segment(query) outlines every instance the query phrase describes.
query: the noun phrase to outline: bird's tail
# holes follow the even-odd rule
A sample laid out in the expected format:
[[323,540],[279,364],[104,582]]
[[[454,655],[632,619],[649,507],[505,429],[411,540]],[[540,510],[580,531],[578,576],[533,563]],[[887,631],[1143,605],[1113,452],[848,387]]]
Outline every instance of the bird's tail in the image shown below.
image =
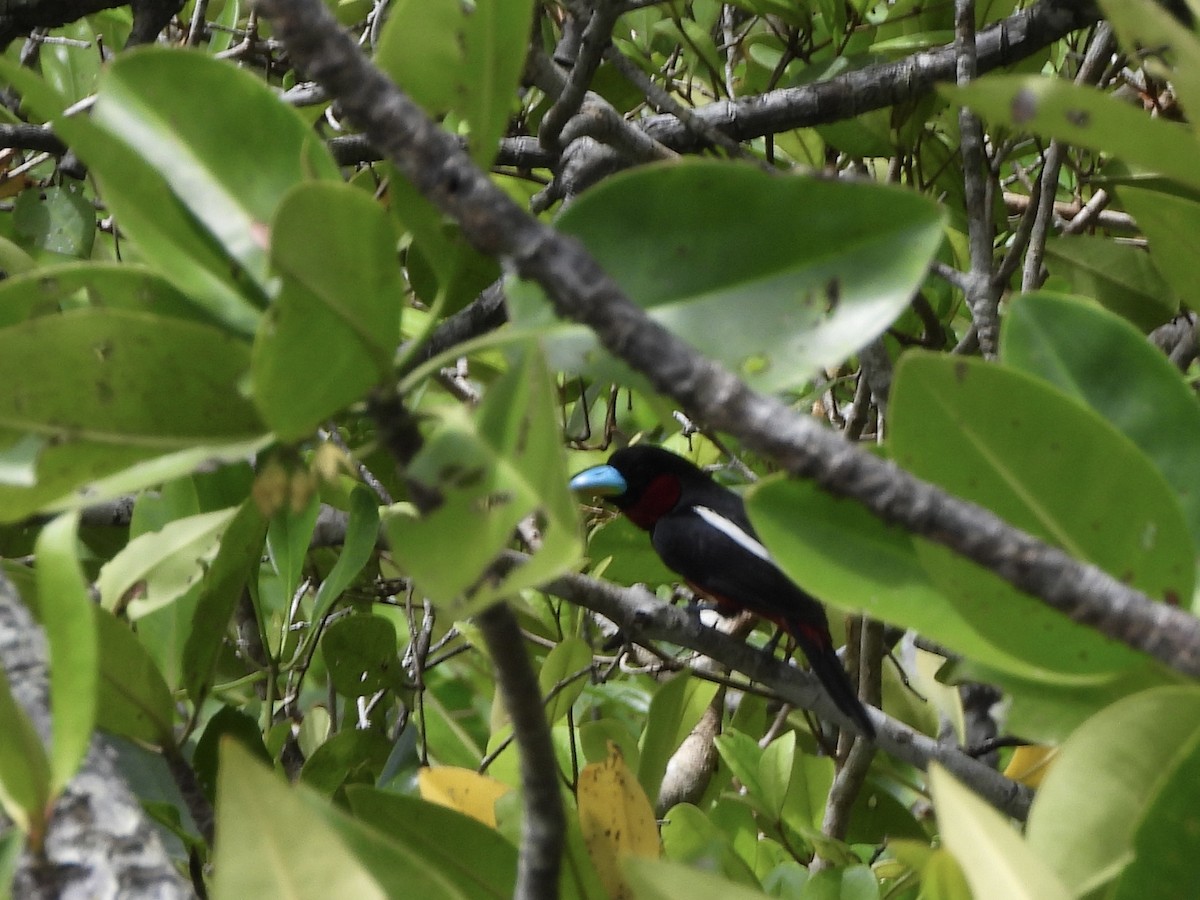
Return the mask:
[[869,716],[839,658],[828,633],[821,633],[802,623],[788,623],[792,626],[786,629],[804,653],[814,673],[839,710],[853,722],[860,733],[869,739],[874,739],[876,731]]

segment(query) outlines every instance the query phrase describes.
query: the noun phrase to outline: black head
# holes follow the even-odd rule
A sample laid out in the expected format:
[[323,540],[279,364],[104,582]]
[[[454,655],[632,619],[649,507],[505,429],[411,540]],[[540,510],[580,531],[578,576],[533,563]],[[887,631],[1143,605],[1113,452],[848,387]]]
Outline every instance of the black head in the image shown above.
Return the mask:
[[571,489],[600,495],[627,514],[640,527],[647,528],[677,505],[684,487],[690,484],[712,483],[710,477],[683,457],[661,448],[649,445],[636,445],[615,451],[606,465],[593,467],[577,474],[570,482]]

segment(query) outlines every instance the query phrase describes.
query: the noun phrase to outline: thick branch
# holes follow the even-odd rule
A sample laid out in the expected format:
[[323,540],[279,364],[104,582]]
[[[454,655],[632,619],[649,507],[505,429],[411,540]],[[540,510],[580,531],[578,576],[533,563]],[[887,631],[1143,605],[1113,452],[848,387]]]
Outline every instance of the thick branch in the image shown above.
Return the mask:
[[[811,479],[833,494],[858,500],[881,519],[946,546],[1068,616],[1188,674],[1200,677],[1200,620],[1181,610],[1152,600],[1092,565],[1087,565],[1013,527],[988,510],[952,496],[861,450],[774,398],[762,396],[645,315],[577,241],[554,231],[522,210],[468,159],[456,142],[367,61],[318,0],[261,0],[260,5],[299,64],[339,99],[347,113],[430,201],[457,221],[477,249],[505,260],[520,276],[542,285],[559,316],[589,325],[609,351],[646,376],[657,390],[675,400],[694,421],[738,436],[747,447],[770,458],[795,475]],[[1063,19],[1062,7],[1044,2],[1033,9],[1049,8]]]

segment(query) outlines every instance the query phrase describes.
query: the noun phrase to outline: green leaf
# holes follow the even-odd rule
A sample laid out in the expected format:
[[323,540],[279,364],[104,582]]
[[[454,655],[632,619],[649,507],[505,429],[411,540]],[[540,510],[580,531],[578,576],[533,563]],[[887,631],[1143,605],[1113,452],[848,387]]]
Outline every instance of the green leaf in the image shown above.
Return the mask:
[[[236,66],[195,53],[146,46],[118,58],[106,68],[91,117],[96,124],[133,148],[165,178],[171,189],[233,259],[261,286],[267,285],[268,225],[285,193],[297,183],[319,178],[341,181],[337,166],[318,138],[295,110],[280,101],[262,80]],[[220,97],[220,104],[198,104],[185,116],[179,114],[179,96]]]
[[14,698],[6,672],[0,666],[0,731],[5,737],[0,743],[0,805],[17,826],[27,833],[42,832],[51,797],[51,766],[44,746],[30,718]]
[[1035,133],[1094,150],[1113,154],[1127,163],[1147,171],[1160,173],[1193,187],[1200,187],[1200,172],[1194,164],[1200,145],[1189,129],[1161,118],[1152,118],[1142,110],[1094,88],[1043,76],[989,75],[964,87],[943,87],[938,90],[952,101],[968,106],[991,121],[1004,123],[1020,131]]
[[546,657],[539,670],[539,686],[544,697],[555,687],[562,687],[545,705],[545,714],[548,724],[553,725],[566,716],[575,702],[590,683],[590,678],[576,677],[582,669],[590,669],[592,664],[592,648],[586,641],[576,637],[569,637],[557,644]]
[[147,744],[163,747],[174,745],[173,729],[175,714],[174,700],[160,671],[147,651],[126,623],[100,607],[93,607],[99,650],[99,684],[97,707],[97,725],[104,730]]
[[214,868],[213,896],[219,900],[254,897],[260,900],[326,900],[333,897],[353,897],[357,900],[384,900],[388,896],[373,875],[326,821],[299,796],[300,792],[290,788],[237,743],[230,740],[222,746],[216,813],[217,836],[213,862]]
[[38,537],[35,549],[40,618],[48,642],[51,720],[52,724],[51,759],[51,791],[57,795],[70,781],[87,752],[95,723],[98,698],[99,650],[87,581],[80,565],[77,550],[78,515],[68,514],[56,518],[44,527]]
[[339,732],[323,743],[305,761],[300,774],[301,782],[325,796],[331,796],[347,782],[373,784],[385,767],[392,749],[391,743],[377,731],[348,729]]
[[320,507],[319,495],[312,493],[303,509],[295,510],[289,504],[279,509],[271,519],[266,534],[266,548],[271,562],[281,581],[281,589],[288,598],[294,595],[301,581]]
[[363,570],[374,554],[379,540],[379,509],[377,496],[364,485],[357,485],[351,493],[349,513],[344,541],[336,562],[319,587],[314,602],[313,621],[320,620]]
[[1145,251],[1096,236],[1073,236],[1050,239],[1045,246],[1046,264],[1051,274],[1063,277],[1075,293],[1093,297],[1104,307],[1126,318],[1146,332],[1166,321],[1178,311],[1178,299]]
[[212,317],[198,304],[149,267],[131,263],[77,262],[42,268],[17,276],[11,276],[0,283],[0,327],[14,325],[28,318],[85,307],[97,309],[120,309],[213,324]]
[[[1192,745],[1200,728],[1200,689],[1191,686],[1157,688],[1117,701],[1088,720],[1061,746],[1058,758],[1040,786],[1027,822],[1027,839],[1031,848],[1056,871],[1075,896],[1086,896],[1111,880],[1131,860],[1138,824],[1165,784],[1162,778],[1172,770],[1181,747]],[[1186,794],[1195,803],[1195,785],[1189,785]],[[1181,840],[1177,832],[1171,840]],[[1188,860],[1194,870],[1194,857]]]
[[307,437],[321,422],[364,395],[370,387],[387,378],[400,335],[400,310],[405,290],[396,259],[397,238],[387,214],[368,194],[344,184],[314,183],[295,188],[281,202],[272,224],[271,264],[283,276],[279,294],[261,324],[253,353],[254,396],[263,417],[283,441]]
[[673,861],[687,864],[696,869],[714,871],[742,885],[757,886],[758,880],[747,864],[737,853],[733,834],[724,828],[709,815],[690,804],[678,804],[667,811],[661,831],[665,855]]
[[[566,486],[568,480],[560,445],[554,385],[535,346],[525,344],[520,356],[489,390],[473,418],[459,404],[437,410],[438,421],[408,472],[410,477],[440,493],[441,504],[423,519],[395,513],[385,523],[394,557],[436,603],[450,605],[451,614],[458,618],[528,587],[535,587],[574,565],[580,554],[575,502]],[[543,542],[527,562],[504,577],[480,580],[486,569],[508,543],[518,523],[531,513],[538,516]],[[470,592],[469,605],[461,601]]]
[[236,383],[248,365],[247,347],[213,328],[193,322],[125,310],[86,309],[37,318],[0,330],[0,375],[12,387],[0,402],[0,428],[34,433],[65,442],[91,441],[162,452],[190,447],[204,441],[245,440],[261,432],[254,410],[237,394]]
[[[568,207],[556,223],[559,230],[578,238],[650,316],[703,353],[723,363],[762,391],[775,392],[802,385],[821,367],[838,364],[883,331],[908,304],[942,238],[942,216],[937,206],[914,193],[881,186],[799,177],[772,177],[755,168],[703,160],[640,168],[609,178]],[[536,287],[516,282],[509,284],[510,314],[515,324],[548,333],[547,353],[555,369],[629,383],[632,373],[598,350],[589,330],[558,322]]]
[[263,288],[245,283],[224,250],[172,191],[165,177],[118,136],[108,133],[88,118],[66,118],[55,122],[55,129],[83,159],[100,185],[100,194],[108,208],[148,265],[220,322],[242,335],[253,335],[260,318],[260,307],[266,303]]
[[631,857],[624,862],[623,869],[626,880],[637,900],[677,900],[681,897],[686,897],[690,900],[761,900],[768,896],[760,891],[740,885],[707,871],[691,868],[672,862]]
[[91,256],[96,230],[96,211],[91,202],[77,189],[66,187],[48,187],[25,190],[19,196],[13,210],[13,226],[25,246],[61,255],[85,259]]
[[[1192,597],[1194,570],[1192,542],[1180,507],[1162,477],[1132,443],[1089,410],[1034,378],[978,360],[966,360],[909,352],[897,368],[892,399],[890,438],[897,464],[953,493],[985,506],[1010,523],[1052,543],[1078,559],[1094,563],[1156,598]],[[958,603],[960,612],[985,640],[1048,672],[1094,675],[1143,664],[1145,658],[1021,594],[1007,583],[941,548],[921,541],[917,548],[935,583]]]
[[1194,855],[1190,851],[1190,842],[1181,837],[1200,832],[1200,801],[1196,788],[1200,781],[1200,728],[1181,745],[1165,771],[1150,792],[1151,799],[1144,808],[1133,839],[1134,859],[1120,876],[1114,896],[1117,900],[1162,900],[1195,895],[1200,884]]
[[938,765],[930,767],[929,778],[942,841],[960,863],[976,900],[1065,900],[1073,896],[1038,854],[1024,841],[1003,816],[979,798]]
[[239,510],[235,507],[173,521],[158,531],[140,535],[132,540],[111,560],[102,567],[97,583],[103,607],[111,611],[124,610],[131,620],[136,620],[169,604],[191,590],[204,574],[218,551],[223,534]]
[[[355,785],[347,788],[347,796],[355,816],[379,833],[390,836],[399,852],[412,861],[402,871],[429,881],[429,886],[417,883],[405,884],[394,896],[432,897],[449,895],[483,899],[511,897],[516,878],[517,850],[496,831],[454,810],[429,803],[416,798]],[[438,893],[429,892],[435,887],[439,889]]]
[[925,568],[911,535],[900,528],[886,525],[854,501],[836,498],[812,484],[778,476],[761,479],[746,494],[746,507],[757,532],[781,568],[799,585],[821,601],[849,612],[863,612],[871,617],[921,634],[941,645],[1004,669],[1021,671],[1030,668],[999,647],[981,640],[972,621],[959,608],[960,604],[940,588]]
[[[0,330],[0,375],[11,388],[0,399],[0,446],[15,444],[21,435],[40,441],[36,486],[0,486],[0,518],[11,522],[43,507],[60,508],[79,504],[83,498],[71,492],[91,481],[90,502],[98,502],[101,490],[126,490],[159,480],[176,475],[225,452],[246,453],[246,445],[260,440],[261,427],[251,406],[238,394],[236,384],[248,365],[248,348],[214,328],[194,322],[120,309],[81,309],[57,315],[43,316]],[[178,452],[179,457],[156,460],[148,471],[125,472],[111,485],[97,483],[151,457],[163,457]]]
[[[1140,179],[1127,184],[1121,184],[1117,189],[1118,198],[1126,210],[1133,215],[1139,228],[1149,240],[1149,254],[1156,270],[1166,282],[1175,298],[1190,297],[1194,287],[1194,244],[1189,237],[1200,230],[1200,204],[1194,194],[1170,182]],[[1109,243],[1114,250],[1120,245]]]
[[515,93],[524,64],[523,54],[512,50],[527,44],[534,5],[528,0],[479,0],[468,6],[453,0],[400,0],[391,10],[378,44],[374,61],[435,118],[452,111],[469,127],[468,149],[477,164],[486,169],[495,156],[500,138],[504,135],[515,100]]
[[399,689],[402,685],[402,667],[397,655],[397,636],[395,627],[389,619],[372,615],[355,615],[339,619],[325,630],[321,640],[322,654],[334,688],[341,694],[348,697],[366,696],[388,688]]
[[692,678],[684,671],[660,686],[652,698],[646,718],[646,726],[639,743],[640,756],[637,767],[637,776],[642,788],[653,803],[656,799],[670,758],[700,720],[719,688],[715,682]]
[[1194,544],[1200,551],[1200,470],[1194,464],[1194,448],[1200,445],[1200,402],[1169,361],[1127,322],[1092,305],[1074,298],[1038,293],[1020,297],[1009,305],[1003,324],[1001,355],[1004,362],[1046,380],[1065,394],[1086,403],[1135,444],[1154,463],[1173,490],[1188,523]]
[[225,531],[216,555],[204,578],[184,650],[182,663],[185,683],[190,697],[198,705],[207,692],[232,615],[249,579],[258,572],[266,534],[267,524],[253,499],[247,499],[241,506]]

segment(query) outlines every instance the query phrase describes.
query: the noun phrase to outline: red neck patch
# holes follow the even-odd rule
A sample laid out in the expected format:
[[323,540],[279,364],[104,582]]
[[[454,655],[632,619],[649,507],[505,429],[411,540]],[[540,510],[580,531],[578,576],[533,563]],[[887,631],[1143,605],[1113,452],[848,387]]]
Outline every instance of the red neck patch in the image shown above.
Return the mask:
[[634,502],[623,509],[624,514],[637,526],[646,530],[651,529],[657,521],[675,507],[681,497],[681,485],[678,478],[671,474],[662,474],[653,479]]

